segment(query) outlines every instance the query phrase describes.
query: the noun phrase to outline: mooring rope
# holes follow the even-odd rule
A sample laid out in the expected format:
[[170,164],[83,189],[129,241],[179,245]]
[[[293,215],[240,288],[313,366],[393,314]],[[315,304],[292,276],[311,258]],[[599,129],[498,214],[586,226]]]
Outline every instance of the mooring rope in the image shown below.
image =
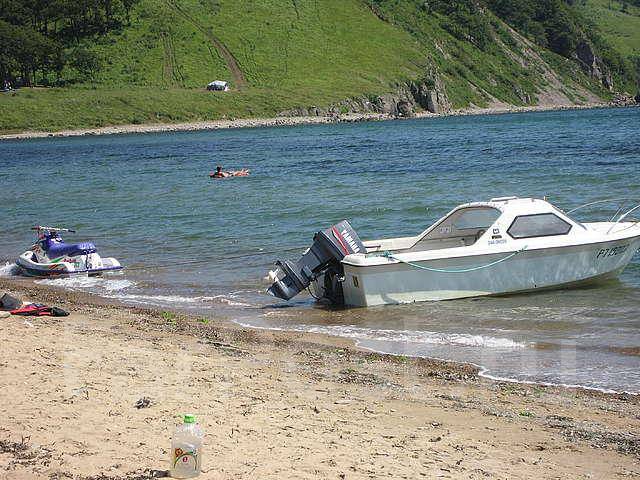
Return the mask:
[[440,273],[465,273],[479,270],[493,266],[508,260],[521,253],[527,249],[527,245],[522,248],[496,261],[483,265],[459,269],[445,269],[428,267],[412,262],[404,260],[393,255],[391,252],[387,251],[383,252],[382,256],[386,258],[398,261],[419,269]]

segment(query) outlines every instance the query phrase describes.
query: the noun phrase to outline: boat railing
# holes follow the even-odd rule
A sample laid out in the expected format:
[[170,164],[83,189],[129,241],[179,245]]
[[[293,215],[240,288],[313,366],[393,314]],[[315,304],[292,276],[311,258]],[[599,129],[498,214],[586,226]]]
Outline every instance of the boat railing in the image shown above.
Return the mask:
[[636,196],[635,198],[629,197],[621,197],[619,198],[611,198],[590,202],[580,205],[565,212],[568,215],[587,207],[603,204],[617,202],[616,206],[616,210],[609,220],[609,222],[614,222],[614,225],[611,226],[607,233],[610,233],[613,228],[619,223],[640,207],[640,203],[629,210],[624,211],[628,202],[638,202],[639,200]]
[[[640,209],[640,204],[637,204],[637,205],[627,211],[623,214],[619,216],[619,217],[609,229],[606,234],[609,234],[613,229],[613,228],[626,218],[632,213],[637,210]],[[636,221],[632,223],[634,224],[628,226],[621,230],[619,231],[625,230],[634,226],[640,224],[640,221]]]
[[626,197],[620,198],[612,198],[600,200],[595,201],[583,204],[565,212],[566,214],[570,214],[576,211],[590,206],[607,203],[619,202],[616,213],[612,216],[611,221],[621,212],[624,207],[624,203],[630,201],[639,201],[640,199],[636,198]]

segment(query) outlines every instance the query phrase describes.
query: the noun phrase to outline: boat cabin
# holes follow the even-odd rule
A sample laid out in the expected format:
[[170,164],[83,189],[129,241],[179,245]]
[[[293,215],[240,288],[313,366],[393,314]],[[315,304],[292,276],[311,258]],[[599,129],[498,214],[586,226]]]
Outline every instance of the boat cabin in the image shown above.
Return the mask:
[[544,200],[529,198],[502,197],[494,198],[487,202],[479,202],[469,203],[458,206],[427,229],[417,236],[363,242],[369,253],[384,251],[393,251],[412,252],[479,245],[485,246],[506,243],[511,240],[519,240],[540,237],[564,236],[576,229],[586,229],[583,225],[569,218],[563,212]]

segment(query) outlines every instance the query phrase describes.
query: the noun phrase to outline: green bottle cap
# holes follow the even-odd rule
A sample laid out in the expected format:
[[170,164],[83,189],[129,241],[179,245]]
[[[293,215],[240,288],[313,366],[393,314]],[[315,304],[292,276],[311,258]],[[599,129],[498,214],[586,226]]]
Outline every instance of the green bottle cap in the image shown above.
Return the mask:
[[184,423],[187,424],[191,424],[196,422],[196,420],[195,415],[191,414],[185,414],[183,418]]

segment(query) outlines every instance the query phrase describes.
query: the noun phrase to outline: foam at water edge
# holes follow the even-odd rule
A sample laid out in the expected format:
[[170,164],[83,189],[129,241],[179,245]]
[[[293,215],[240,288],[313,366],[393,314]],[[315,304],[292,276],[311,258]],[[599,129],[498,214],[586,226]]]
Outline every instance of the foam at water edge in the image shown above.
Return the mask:
[[120,294],[118,295],[106,295],[107,297],[130,302],[135,303],[155,305],[163,306],[164,305],[177,303],[182,304],[197,304],[214,302],[225,303],[231,306],[252,306],[249,304],[232,300],[223,295],[187,297],[180,296],[158,295],[124,294]]
[[345,337],[365,341],[388,341],[435,345],[454,345],[468,347],[477,347],[503,349],[514,349],[527,348],[529,344],[512,340],[507,338],[452,333],[446,334],[437,332],[381,329],[373,330],[351,325],[343,326],[310,326],[292,325],[286,328],[274,327],[257,327],[250,325],[240,324],[246,327],[279,330],[299,331]]
[[103,290],[109,292],[114,292],[126,289],[135,285],[135,282],[125,279],[115,279],[100,277],[78,276],[72,276],[72,277],[36,280],[35,283],[39,284],[57,286],[72,289],[92,289]]
[[19,275],[20,269],[17,264],[13,263],[6,262],[4,266],[0,266],[0,276],[15,276]]
[[[421,355],[410,355],[402,354],[405,356],[420,358],[426,358],[441,361],[447,363],[465,363],[473,366],[479,369],[478,376],[492,380],[517,384],[538,385],[554,387],[573,388],[577,388],[611,394],[621,394],[640,395],[640,392],[626,391],[620,391],[611,389],[575,384],[558,383],[539,381],[522,380],[490,374],[488,368],[471,362],[461,362],[437,357]],[[313,333],[323,333],[336,336],[346,336],[338,334],[320,330],[331,330],[333,327],[321,327],[309,329],[303,329],[299,327],[286,328],[276,327],[257,326],[242,322],[238,320],[234,320],[235,323],[247,328],[253,328],[266,330],[285,331],[303,331]],[[363,340],[375,340],[375,338],[359,338],[351,336],[354,340],[355,345],[361,348],[378,353],[397,356],[397,353],[378,349],[362,344]],[[391,330],[382,330],[386,332],[391,332]],[[385,341],[390,340],[386,337]],[[526,347],[525,343],[521,345]]]
[[556,387],[573,388],[577,388],[611,394],[621,394],[640,395],[640,391],[635,392],[631,391],[624,391],[574,384],[557,383],[541,381],[520,380],[508,377],[499,376],[490,374],[488,369],[481,365],[470,363],[472,365],[480,369],[478,375],[481,377],[497,381],[520,384],[537,385]]
[[[477,364],[473,362],[465,362],[435,357],[420,355],[402,355],[417,358],[425,358],[440,361],[447,363],[463,363],[478,368],[478,376],[495,381],[517,384],[536,385],[553,387],[572,388],[578,388],[591,391],[595,391],[610,394],[621,394],[640,395],[640,392],[626,391],[622,391],[604,388],[575,384],[557,383],[541,381],[523,380],[507,377],[489,374],[489,369],[482,365]],[[354,343],[359,347],[378,353],[397,356],[397,353],[389,352],[362,345],[357,341]]]

